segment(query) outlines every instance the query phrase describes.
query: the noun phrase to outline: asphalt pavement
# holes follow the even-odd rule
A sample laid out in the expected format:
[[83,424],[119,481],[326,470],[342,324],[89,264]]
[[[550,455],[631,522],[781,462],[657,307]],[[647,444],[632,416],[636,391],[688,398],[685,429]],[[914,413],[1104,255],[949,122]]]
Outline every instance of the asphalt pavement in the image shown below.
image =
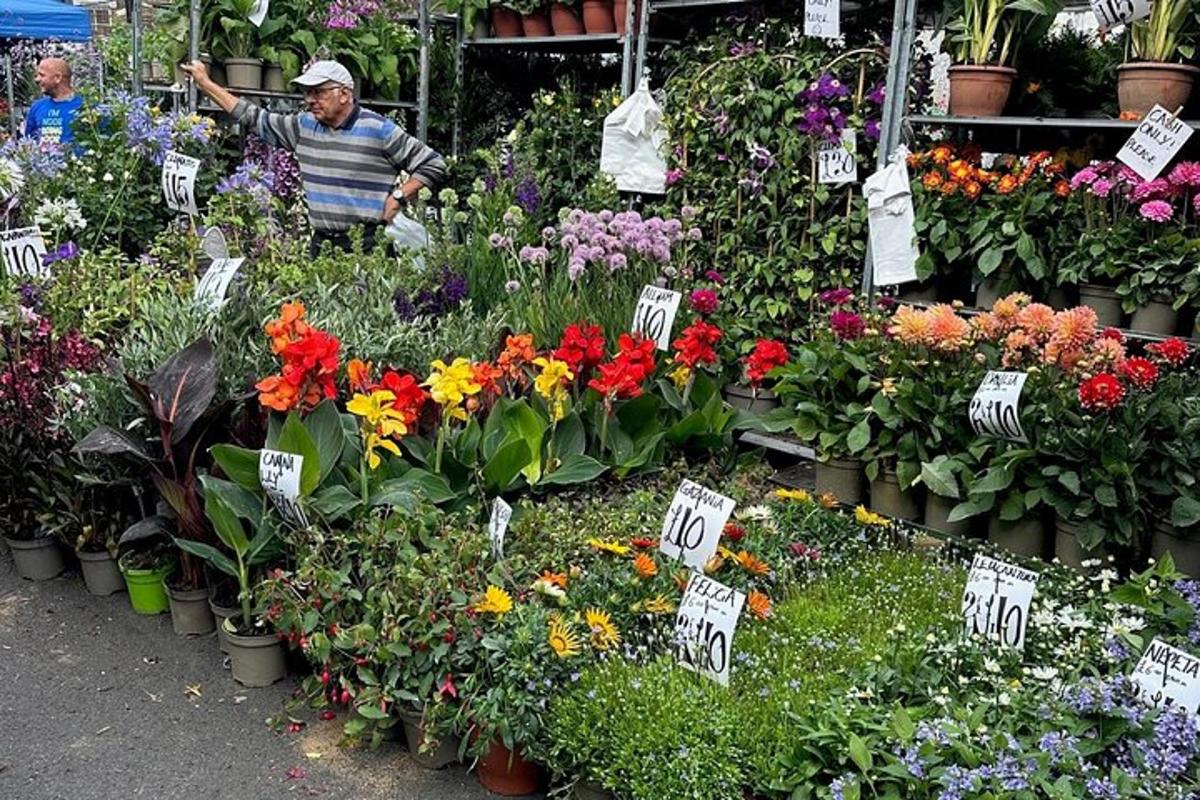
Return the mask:
[[29,582],[17,577],[8,553],[0,550],[0,800],[128,800],[135,797],[169,800],[273,800],[277,798],[336,798],[342,800],[479,800],[492,797],[463,766],[428,771],[412,763],[400,743],[386,742],[378,750],[338,748],[342,720],[321,721],[311,714],[302,732],[275,734],[265,720],[282,712],[296,684],[292,677],[270,688],[246,689],[235,683],[225,667],[214,635],[190,639],[175,636],[168,615],[144,618],[133,613],[124,593],[106,597],[89,596],[77,571],[47,582]]

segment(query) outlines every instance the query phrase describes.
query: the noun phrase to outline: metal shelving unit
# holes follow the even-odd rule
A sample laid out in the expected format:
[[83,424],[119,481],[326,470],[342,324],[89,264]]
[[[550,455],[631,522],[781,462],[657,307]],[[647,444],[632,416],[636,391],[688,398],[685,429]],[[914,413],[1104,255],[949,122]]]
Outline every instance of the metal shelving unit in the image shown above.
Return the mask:
[[[670,40],[654,37],[651,32],[652,19],[656,17],[681,15],[697,11],[718,13],[722,10],[732,10],[751,3],[755,0],[648,0],[640,4],[637,26],[637,56],[635,74],[638,79],[646,74],[647,54],[649,45],[675,43]],[[631,8],[635,5],[632,0],[629,4]]]

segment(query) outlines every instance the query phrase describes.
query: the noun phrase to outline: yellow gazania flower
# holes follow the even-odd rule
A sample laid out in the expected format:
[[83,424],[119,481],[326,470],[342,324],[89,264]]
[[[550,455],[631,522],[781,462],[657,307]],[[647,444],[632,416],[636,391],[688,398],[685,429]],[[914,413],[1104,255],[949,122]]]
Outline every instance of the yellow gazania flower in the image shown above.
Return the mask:
[[593,548],[600,552],[604,552],[616,555],[625,555],[630,552],[630,548],[615,541],[608,541],[595,538],[590,538],[587,543]]
[[647,600],[642,605],[642,609],[645,613],[656,614],[669,614],[675,612],[675,604],[667,597],[661,594],[657,596]]
[[774,494],[777,499],[784,500],[792,500],[802,502],[809,502],[811,498],[810,494],[806,491],[802,489],[780,488],[775,490]]
[[667,375],[674,383],[677,389],[681,390],[686,386],[692,375],[692,369],[685,365],[681,365]]
[[575,376],[566,362],[551,358],[539,357],[534,359],[532,363],[542,369],[534,381],[534,387],[538,394],[548,400],[554,399],[562,392],[562,384],[573,380]]
[[482,600],[473,605],[473,609],[480,613],[491,613],[501,616],[512,609],[513,603],[509,594],[502,589],[493,585],[489,585]]
[[397,456],[401,454],[399,447],[393,440],[383,437],[372,431],[367,431],[363,433],[364,448],[368,465],[371,470],[377,469],[381,462],[381,458],[375,450],[381,448]]
[[582,642],[576,633],[569,628],[559,617],[551,617],[548,626],[548,643],[556,655],[561,658],[568,658],[578,655],[581,651]]
[[481,391],[481,385],[474,380],[474,368],[469,360],[459,357],[448,366],[440,359],[433,361],[431,365],[432,373],[422,385],[430,388],[430,395],[435,402],[444,407],[458,407],[466,397],[474,395]]
[[391,391],[381,389],[373,391],[370,395],[356,394],[347,405],[347,411],[361,418],[380,436],[401,436],[407,433],[407,428],[404,422],[402,413],[390,405],[397,399]]
[[860,524],[878,526],[885,526],[889,523],[885,517],[870,511],[864,505],[858,505],[855,510],[855,518]]
[[591,643],[596,650],[606,651],[618,644],[620,640],[620,635],[607,612],[594,608],[590,608],[585,611],[585,621],[591,632]]

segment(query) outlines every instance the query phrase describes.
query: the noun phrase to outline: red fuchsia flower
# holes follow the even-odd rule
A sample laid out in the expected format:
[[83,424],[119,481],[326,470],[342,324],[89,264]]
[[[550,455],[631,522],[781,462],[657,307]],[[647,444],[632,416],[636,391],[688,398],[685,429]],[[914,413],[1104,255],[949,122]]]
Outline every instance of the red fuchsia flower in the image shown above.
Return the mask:
[[698,313],[704,315],[709,315],[715,312],[719,306],[719,300],[716,292],[711,289],[698,289],[691,293],[689,301],[692,308]]
[[681,336],[672,344],[676,351],[675,361],[691,369],[695,368],[701,364],[714,364],[717,360],[717,355],[713,346],[721,339],[722,333],[719,328],[701,320],[697,321],[683,331]]
[[746,529],[740,525],[734,522],[727,522],[723,529],[723,537],[733,542],[740,542],[747,534]]
[[830,325],[833,332],[838,339],[845,341],[855,340],[862,337],[866,327],[865,320],[858,314],[851,311],[834,311],[830,318]]
[[1174,367],[1181,367],[1187,360],[1191,353],[1189,345],[1177,336],[1164,341],[1151,344],[1145,347],[1148,352]]
[[1086,410],[1106,412],[1118,407],[1125,396],[1125,389],[1116,376],[1108,373],[1102,373],[1089,379],[1080,385],[1078,391],[1079,402]]
[[818,299],[823,303],[830,305],[841,305],[849,302],[853,299],[854,295],[853,291],[848,288],[838,288],[825,291],[819,294]]
[[1141,357],[1124,358],[1119,370],[1121,375],[1129,381],[1132,385],[1141,390],[1147,390],[1153,387],[1159,376],[1159,367],[1148,359]]
[[582,322],[566,326],[559,347],[552,353],[555,359],[567,363],[574,374],[578,375],[597,366],[604,358],[606,344],[601,327]]
[[323,721],[330,721],[336,718],[336,714],[333,710],[326,709],[320,713],[319,718]]
[[1172,219],[1174,212],[1173,206],[1168,202],[1161,200],[1155,200],[1144,203],[1139,209],[1139,214],[1144,218],[1155,222],[1162,223],[1168,222]]
[[745,359],[747,379],[752,387],[757,388],[773,369],[786,365],[789,361],[789,356],[786,346],[777,340],[760,338],[756,342],[754,350]]
[[452,675],[447,674],[439,687],[438,691],[443,697],[454,698],[458,698],[457,689],[453,681]]

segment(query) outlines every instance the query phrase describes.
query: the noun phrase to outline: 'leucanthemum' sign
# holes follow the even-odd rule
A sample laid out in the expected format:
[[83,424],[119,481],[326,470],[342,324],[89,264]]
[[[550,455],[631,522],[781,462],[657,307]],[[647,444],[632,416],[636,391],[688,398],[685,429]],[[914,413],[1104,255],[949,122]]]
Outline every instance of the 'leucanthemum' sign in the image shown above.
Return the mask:
[[964,620],[964,634],[968,636],[979,635],[1008,647],[1023,649],[1031,604],[1038,576],[1035,572],[982,555],[977,554],[973,560],[962,600],[962,613]]

